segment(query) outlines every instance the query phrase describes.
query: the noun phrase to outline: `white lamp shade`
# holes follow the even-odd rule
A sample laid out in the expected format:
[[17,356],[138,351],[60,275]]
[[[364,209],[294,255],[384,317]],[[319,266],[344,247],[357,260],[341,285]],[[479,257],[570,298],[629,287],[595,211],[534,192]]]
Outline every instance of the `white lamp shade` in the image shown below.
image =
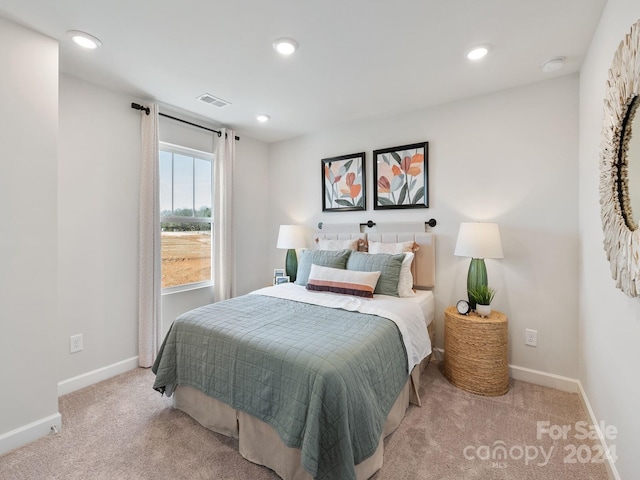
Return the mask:
[[454,255],[481,259],[488,258],[503,258],[503,253],[499,229],[497,223],[461,223],[457,239]]
[[304,227],[299,225],[281,225],[279,231],[277,243],[277,248],[282,249],[296,249],[306,247],[305,232]]

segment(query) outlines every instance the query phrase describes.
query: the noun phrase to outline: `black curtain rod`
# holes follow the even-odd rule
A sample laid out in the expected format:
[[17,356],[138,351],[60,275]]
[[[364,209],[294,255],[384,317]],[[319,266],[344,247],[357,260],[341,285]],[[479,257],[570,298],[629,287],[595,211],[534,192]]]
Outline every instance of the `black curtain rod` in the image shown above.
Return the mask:
[[[159,112],[159,115],[167,118],[199,128],[215,133],[220,137],[221,135],[221,131],[216,130],[200,125],[178,118],[170,115]],[[137,110],[144,111],[148,116],[150,113],[150,107],[145,107],[139,104],[135,103],[131,103],[131,108]],[[235,136],[235,140],[238,141],[240,140],[240,136]]]

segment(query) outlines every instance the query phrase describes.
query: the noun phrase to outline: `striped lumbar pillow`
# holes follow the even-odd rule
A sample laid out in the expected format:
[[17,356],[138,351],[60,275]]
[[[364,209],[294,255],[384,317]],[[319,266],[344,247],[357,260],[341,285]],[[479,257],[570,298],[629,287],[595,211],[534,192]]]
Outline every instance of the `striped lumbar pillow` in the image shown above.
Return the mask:
[[309,290],[330,292],[372,298],[376,285],[381,273],[380,271],[368,272],[348,270],[320,266],[313,263],[309,276],[309,278],[306,288]]

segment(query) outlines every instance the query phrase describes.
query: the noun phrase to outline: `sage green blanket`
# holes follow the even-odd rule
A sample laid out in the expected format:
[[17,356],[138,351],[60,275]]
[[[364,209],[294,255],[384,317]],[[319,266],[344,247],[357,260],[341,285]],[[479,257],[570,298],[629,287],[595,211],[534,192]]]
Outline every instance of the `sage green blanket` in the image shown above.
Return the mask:
[[155,389],[170,396],[177,385],[188,385],[272,425],[287,446],[301,449],[302,466],[316,479],[355,479],[354,466],[373,454],[379,443],[384,422],[394,402],[408,378],[406,354],[398,328],[392,321],[380,317],[259,295],[246,295],[193,310],[179,317],[168,332],[152,370],[156,374]]

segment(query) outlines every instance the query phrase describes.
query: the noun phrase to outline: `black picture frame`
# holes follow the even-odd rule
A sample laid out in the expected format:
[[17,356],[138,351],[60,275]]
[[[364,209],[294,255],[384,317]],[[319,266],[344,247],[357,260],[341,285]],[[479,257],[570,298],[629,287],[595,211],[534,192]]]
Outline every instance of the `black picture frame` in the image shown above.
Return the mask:
[[373,154],[374,210],[420,208],[428,208],[429,204],[428,173],[428,142],[421,142],[412,144],[374,150]]
[[365,152],[321,159],[322,189],[322,212],[332,212],[366,210],[366,181]]

